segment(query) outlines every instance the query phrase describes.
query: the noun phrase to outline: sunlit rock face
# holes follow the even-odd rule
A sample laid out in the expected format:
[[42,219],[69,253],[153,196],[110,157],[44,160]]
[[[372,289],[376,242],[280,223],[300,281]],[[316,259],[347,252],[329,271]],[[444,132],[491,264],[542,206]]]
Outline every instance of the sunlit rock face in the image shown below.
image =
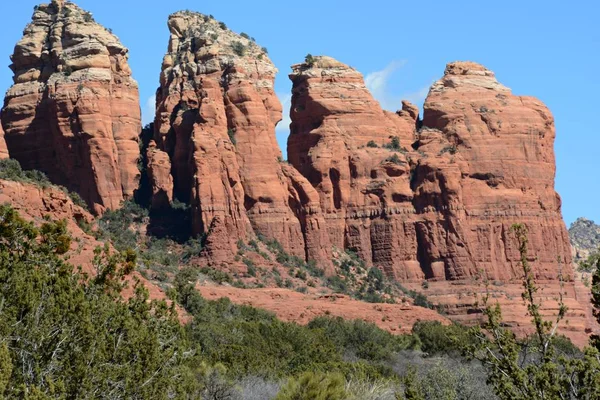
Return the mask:
[[56,1],[36,7],[31,23],[25,28],[23,37],[17,44],[11,57],[14,85],[7,91],[2,112],[2,123],[8,148],[13,158],[17,159],[25,169],[36,169],[45,172],[52,182],[65,186],[81,195],[95,212],[99,213],[108,208],[118,208],[123,200],[131,197],[138,185],[139,173],[137,166],[139,155],[138,137],[141,127],[138,87],[127,63],[128,51],[110,31],[95,22],[90,14],[71,3]]
[[277,239],[288,252],[303,258],[319,258],[327,266],[330,262],[330,247],[319,227],[324,225],[318,204],[316,191],[301,175],[282,162],[275,136],[275,126],[282,119],[280,103],[273,89],[276,70],[265,51],[246,35],[237,35],[216,20],[198,13],[179,12],[170,16],[168,24],[171,33],[168,51],[164,58],[157,97],[155,128],[156,151],[166,152],[170,161],[173,180],[173,197],[192,206],[194,232],[208,234],[208,254],[216,262],[228,260],[237,249],[235,243],[255,234]]
[[[370,265],[383,269],[387,274],[411,289],[425,292],[429,299],[444,306],[453,319],[468,323],[479,320],[477,303],[485,291],[482,281],[494,282],[493,295],[507,310],[504,317],[514,330],[525,335],[532,327],[520,298],[522,272],[517,240],[510,227],[517,223],[525,224],[529,233],[529,253],[536,278],[548,294],[540,300],[543,315],[552,316],[557,308],[556,299],[561,289],[569,309],[569,325],[561,331],[580,344],[585,342],[592,321],[589,303],[589,291],[575,278],[567,232],[561,214],[561,201],[554,188],[555,166],[553,147],[555,135],[553,116],[538,99],[513,95],[510,90],[497,81],[493,72],[474,62],[448,63],[443,77],[432,85],[424,105],[422,122],[415,106],[405,102],[396,114],[383,111],[367,90],[361,75],[356,70],[328,57],[314,57],[303,64],[294,65],[290,77],[293,83],[291,134],[288,141],[289,160],[310,182],[317,191],[330,243],[336,247],[354,250]],[[428,291],[422,288],[423,280],[430,280]],[[565,280],[562,290],[559,276]]]

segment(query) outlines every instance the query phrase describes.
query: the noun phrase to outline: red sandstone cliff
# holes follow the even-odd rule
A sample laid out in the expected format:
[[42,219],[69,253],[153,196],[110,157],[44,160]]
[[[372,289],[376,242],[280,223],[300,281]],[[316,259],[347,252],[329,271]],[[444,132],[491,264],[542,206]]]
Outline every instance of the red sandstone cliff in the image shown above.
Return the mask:
[[92,16],[71,3],[55,0],[49,5],[43,4],[36,8],[31,22],[25,29],[23,37],[15,46],[11,68],[14,73],[14,84],[7,92],[2,111],[2,120],[7,145],[12,157],[17,159],[25,169],[37,169],[45,172],[52,181],[79,193],[97,213],[107,208],[118,208],[122,200],[131,197],[138,184],[139,176],[137,161],[139,157],[138,135],[141,129],[138,88],[127,62],[127,50],[111,32],[93,21]]
[[[482,268],[490,279],[508,280],[519,276],[517,247],[509,226],[515,223],[525,223],[530,230],[531,255],[538,260],[536,270],[540,278],[557,279],[559,266],[557,256],[561,258],[564,275],[573,275],[567,234],[560,212],[560,199],[554,190],[553,119],[546,107],[534,98],[513,96],[509,89],[497,82],[492,72],[475,63],[453,63],[448,65],[444,78],[433,85],[424,107],[423,128],[416,132],[414,120],[419,112],[407,104],[396,115],[383,111],[367,91],[358,72],[328,57],[315,57],[312,62],[293,66],[292,126],[288,147],[289,160],[317,189],[332,244],[340,248],[354,248],[366,260],[385,269],[391,275],[400,280],[449,280],[475,277]],[[402,149],[381,148],[394,136],[399,138]]]
[[569,239],[561,213],[561,201],[554,189],[555,163],[553,147],[555,135],[554,120],[548,109],[536,98],[512,95],[509,89],[497,82],[492,72],[478,64],[466,62],[448,63],[444,77],[433,85],[424,105],[423,128],[417,147],[427,156],[420,160],[415,176],[415,208],[420,217],[416,229],[418,238],[423,245],[420,261],[428,279],[455,279],[473,276],[483,269],[489,279],[507,280],[520,277],[519,256],[510,227],[516,223],[524,223],[529,230],[530,256],[536,260],[534,269],[539,279],[557,279],[560,267],[564,275],[573,277]]
[[[292,121],[288,147],[289,160],[312,184],[318,192],[330,241],[337,248],[350,248],[356,250],[363,259],[385,269],[387,273],[399,279],[420,279],[422,274],[417,257],[418,245],[414,229],[413,192],[410,185],[412,156],[406,153],[416,135],[416,114],[413,106],[406,103],[404,112],[396,114],[383,111],[368,91],[359,72],[329,57],[316,57],[311,62],[293,66],[293,72],[290,76],[293,86],[291,117]],[[391,151],[383,146],[391,143],[394,137],[399,138],[400,151]]]
[[165,153],[170,161],[174,188],[153,179],[154,192],[173,193],[173,197],[191,204],[193,211],[193,231],[197,234],[210,232],[208,253],[214,261],[227,261],[237,249],[234,243],[256,233],[279,240],[288,252],[302,257],[324,255],[320,258],[325,264],[329,263],[330,247],[318,228],[324,224],[316,202],[316,193],[308,181],[281,162],[281,154],[275,139],[275,126],[281,119],[281,105],[273,90],[274,77],[277,71],[264,50],[248,38],[235,34],[210,17],[190,12],[179,12],[170,16],[168,24],[171,33],[168,52],[164,57],[157,99],[155,130],[156,151]]
[[[406,102],[397,114],[384,112],[368,93],[359,72],[327,57],[316,57],[292,68],[293,91],[288,152],[290,161],[317,189],[329,237],[333,247],[353,249],[371,265],[381,268],[390,276],[419,291],[423,280],[430,280],[435,290],[425,290],[431,300],[446,306],[452,318],[471,323],[478,318],[476,300],[485,289],[479,276],[495,282],[494,295],[507,309],[507,320],[517,331],[526,332],[530,327],[527,312],[519,297],[522,273],[516,239],[509,228],[516,223],[524,223],[529,231],[529,252],[537,278],[547,294],[540,297],[543,313],[549,317],[556,312],[560,274],[566,279],[563,290],[569,309],[569,324],[561,330],[581,345],[586,339],[586,329],[590,328],[589,299],[581,290],[581,283],[574,280],[568,237],[560,210],[560,199],[554,189],[555,166],[553,148],[555,133],[552,115],[542,103],[534,98],[517,96],[496,80],[493,73],[479,64],[464,62],[449,63],[443,78],[433,85],[424,106],[423,127],[416,132],[417,109]],[[388,146],[394,136],[399,138],[400,146]]]

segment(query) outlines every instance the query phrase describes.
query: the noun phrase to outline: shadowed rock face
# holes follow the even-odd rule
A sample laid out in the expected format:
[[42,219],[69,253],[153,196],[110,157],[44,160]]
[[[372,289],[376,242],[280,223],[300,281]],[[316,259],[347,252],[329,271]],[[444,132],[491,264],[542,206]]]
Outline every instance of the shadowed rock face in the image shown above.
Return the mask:
[[7,93],[2,111],[2,120],[7,145],[13,158],[17,159],[25,169],[37,169],[46,173],[53,182],[78,192],[97,213],[107,208],[118,208],[122,201],[132,196],[138,184],[139,174],[137,167],[139,148],[137,140],[141,127],[138,88],[127,62],[127,50],[111,32],[93,21],[92,15],[71,4],[59,0],[36,8],[31,22],[25,29],[23,37],[15,46],[11,68],[14,73],[14,84]]
[[[264,50],[248,38],[235,34],[210,17],[188,12],[179,12],[170,16],[168,24],[171,33],[168,52],[164,57],[157,99],[155,127],[156,150],[166,153],[171,163],[174,198],[191,203],[193,215],[193,230],[197,234],[210,232],[208,251],[214,261],[225,261],[237,250],[235,244],[238,239],[244,239],[255,232],[278,240],[288,252],[303,257],[319,258],[328,264],[331,250],[318,228],[323,225],[314,188],[298,173],[281,162],[281,153],[275,140],[275,126],[281,119],[281,105],[273,90],[274,77],[277,71]],[[158,189],[162,184],[156,180],[152,185]],[[170,188],[166,187],[161,191],[169,192]]]
[[0,123],[0,159],[10,158],[9,157],[9,155],[8,151],[4,137],[4,130],[3,132],[1,121]]

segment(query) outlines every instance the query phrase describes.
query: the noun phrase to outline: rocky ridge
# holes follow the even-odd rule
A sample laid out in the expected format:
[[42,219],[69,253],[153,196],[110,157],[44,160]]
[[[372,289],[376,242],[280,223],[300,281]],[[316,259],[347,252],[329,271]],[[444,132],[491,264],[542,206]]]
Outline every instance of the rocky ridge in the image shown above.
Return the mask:
[[36,7],[30,24],[25,28],[23,37],[17,44],[11,57],[14,85],[7,91],[2,112],[2,123],[8,148],[12,157],[18,160],[25,169],[36,169],[46,173],[53,182],[78,192],[97,214],[107,208],[117,209],[123,200],[131,197],[138,186],[139,174],[137,163],[139,156],[138,136],[141,128],[138,88],[127,62],[128,51],[110,31],[95,22],[91,14],[64,0],[55,1]]
[[581,217],[571,224],[569,228],[569,234],[570,240],[573,250],[573,256],[576,261],[586,260],[591,254],[600,251],[600,225],[595,224],[594,221]]

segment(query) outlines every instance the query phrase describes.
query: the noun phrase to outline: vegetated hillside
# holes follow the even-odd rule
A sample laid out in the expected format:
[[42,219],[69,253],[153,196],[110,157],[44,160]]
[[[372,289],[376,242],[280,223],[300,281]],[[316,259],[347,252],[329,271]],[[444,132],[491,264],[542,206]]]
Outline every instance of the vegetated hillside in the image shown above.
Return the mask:
[[[0,394],[9,398],[91,398],[96,397],[158,399],[166,398],[255,399],[329,399],[435,399],[448,398],[493,399],[531,398],[514,396],[514,392],[549,390],[567,399],[573,393],[586,393],[591,400],[600,393],[600,357],[597,349],[587,348],[585,356],[564,337],[554,335],[551,322],[538,324],[537,335],[519,343],[507,328],[501,326],[500,309],[482,305],[489,318],[486,335],[480,328],[469,329],[456,325],[445,326],[437,322],[418,322],[410,335],[393,335],[363,321],[328,317],[315,318],[305,326],[280,321],[269,313],[244,305],[236,306],[226,299],[208,301],[197,292],[198,269],[188,267],[176,273],[169,297],[182,306],[191,317],[185,326],[180,325],[174,302],[170,307],[163,301],[151,301],[143,285],[136,282],[132,296],[126,301],[119,295],[124,287],[123,279],[135,268],[136,254],[132,252],[97,251],[93,263],[95,275],[73,273],[74,267],[64,258],[73,243],[65,222],[47,219],[38,227],[22,219],[12,207],[4,205],[0,209]],[[525,294],[529,300],[536,291],[534,279],[527,278]],[[521,247],[525,275],[531,277],[525,245]],[[530,311],[534,319],[540,315],[534,306]],[[594,282],[600,282],[600,270]]]
[[574,257],[576,261],[582,261],[586,259],[594,253],[600,251],[600,225],[595,224],[594,221],[581,217],[571,224],[569,231],[570,242],[573,248]]

